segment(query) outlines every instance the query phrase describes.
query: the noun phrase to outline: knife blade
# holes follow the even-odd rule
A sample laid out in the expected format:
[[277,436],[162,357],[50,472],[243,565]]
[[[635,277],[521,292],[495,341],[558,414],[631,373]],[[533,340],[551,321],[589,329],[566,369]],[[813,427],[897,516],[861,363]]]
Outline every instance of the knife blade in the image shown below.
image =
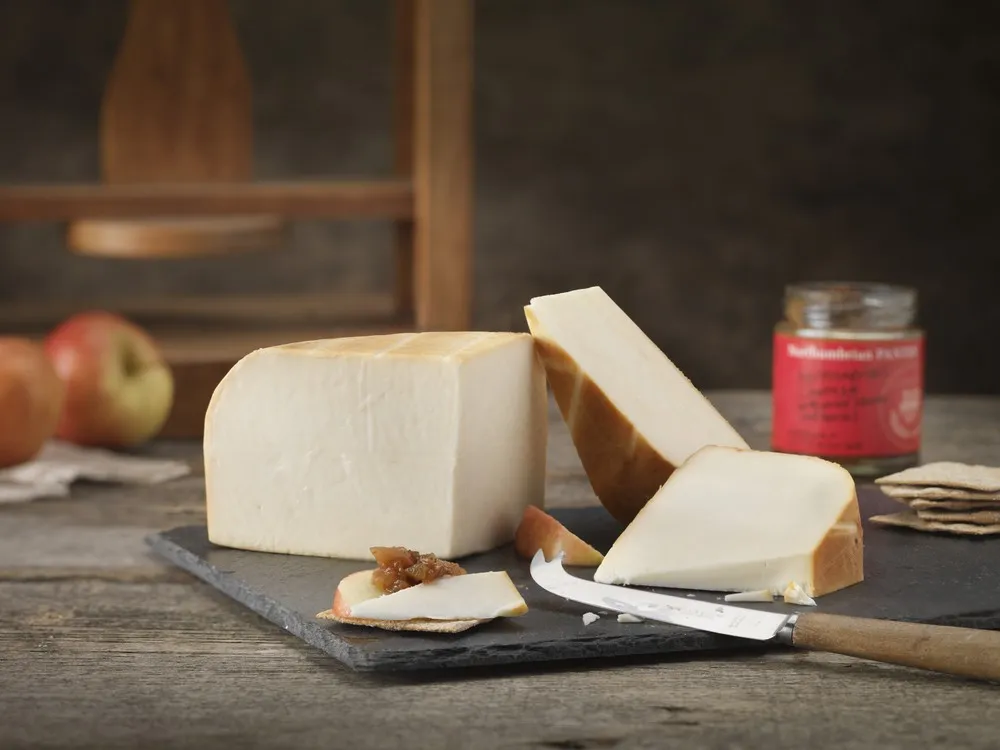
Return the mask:
[[585,580],[567,573],[562,566],[563,552],[547,562],[540,549],[531,560],[530,574],[537,585],[552,594],[569,600],[642,618],[729,636],[845,655],[988,681],[1000,681],[1000,631],[925,624],[819,613],[779,613],[713,603]]
[[720,634],[764,641],[772,639],[787,626],[792,615],[719,604],[589,581],[571,575],[562,568],[562,552],[547,562],[540,549],[531,561],[530,572],[536,583],[549,592],[570,600],[643,618]]

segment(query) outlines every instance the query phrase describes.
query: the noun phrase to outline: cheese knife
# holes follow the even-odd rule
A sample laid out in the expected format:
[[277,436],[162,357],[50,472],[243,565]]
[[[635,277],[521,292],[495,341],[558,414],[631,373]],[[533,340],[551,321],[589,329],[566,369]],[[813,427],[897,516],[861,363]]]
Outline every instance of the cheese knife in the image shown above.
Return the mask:
[[562,566],[563,552],[547,562],[540,549],[531,561],[530,574],[538,586],[553,594],[579,603],[679,626],[756,641],[768,641],[809,650],[823,651],[977,679],[1000,681],[1000,631],[993,631],[816,613],[781,613],[714,603],[590,581],[568,574]]

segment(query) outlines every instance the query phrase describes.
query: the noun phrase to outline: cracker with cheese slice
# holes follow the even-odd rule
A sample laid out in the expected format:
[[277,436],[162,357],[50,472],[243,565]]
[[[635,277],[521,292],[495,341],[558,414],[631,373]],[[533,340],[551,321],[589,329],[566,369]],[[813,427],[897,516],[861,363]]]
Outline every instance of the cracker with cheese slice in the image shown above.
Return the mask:
[[985,525],[966,523],[949,523],[926,520],[919,517],[915,511],[908,510],[896,513],[871,516],[868,520],[877,525],[893,527],[902,527],[922,531],[971,536],[986,536],[1000,534],[1000,524]]
[[912,485],[928,487],[948,487],[994,493],[1000,492],[1000,467],[961,463],[952,461],[941,461],[924,464],[875,479],[877,485]]
[[500,617],[513,617],[527,613],[528,607],[505,571],[499,571],[451,576],[409,587],[393,593],[385,593],[374,584],[372,577],[373,570],[362,570],[346,576],[338,584],[331,609],[318,613],[317,618],[393,631],[410,631],[444,633],[458,633]]
[[432,620],[420,619],[398,620],[380,620],[368,619],[339,615],[331,609],[320,612],[315,616],[319,619],[331,620],[345,624],[377,628],[389,631],[407,631],[437,633],[458,633],[471,629],[489,620]]

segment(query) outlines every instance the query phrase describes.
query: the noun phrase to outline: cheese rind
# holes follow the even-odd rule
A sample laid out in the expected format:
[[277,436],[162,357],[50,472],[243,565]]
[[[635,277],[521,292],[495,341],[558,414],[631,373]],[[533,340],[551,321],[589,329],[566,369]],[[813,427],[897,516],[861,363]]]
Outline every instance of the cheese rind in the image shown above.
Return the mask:
[[831,462],[813,457],[709,446],[701,449],[676,471],[613,544],[593,577],[597,582],[718,591],[783,590],[789,581],[797,581],[809,596],[820,596],[863,580],[863,538],[854,480],[845,469]]
[[616,520],[628,524],[677,467],[705,444],[747,448],[747,443],[693,384],[599,286],[535,298],[524,309],[530,332],[535,337],[553,394],[595,494]]
[[370,546],[389,544],[428,551],[450,560],[510,543],[526,506],[543,504],[547,427],[546,385],[543,370],[528,334],[463,332],[402,334],[301,342],[257,350],[238,362],[218,385],[206,413],[204,440],[206,499],[209,539],[218,545],[259,551],[370,560]]

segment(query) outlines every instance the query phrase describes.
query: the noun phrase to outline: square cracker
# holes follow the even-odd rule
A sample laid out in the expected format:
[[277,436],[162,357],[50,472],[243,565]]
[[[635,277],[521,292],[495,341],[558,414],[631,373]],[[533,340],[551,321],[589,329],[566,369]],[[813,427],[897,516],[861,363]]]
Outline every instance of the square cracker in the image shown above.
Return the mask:
[[935,521],[928,521],[920,518],[915,511],[909,510],[897,513],[872,516],[868,519],[873,523],[884,526],[903,527],[921,531],[971,536],[984,536],[1000,534],[1000,524],[987,525],[956,523],[947,523]]
[[985,492],[1000,492],[1000,467],[995,467],[947,461],[939,461],[925,464],[878,478],[874,481],[880,485],[910,485],[960,488]]
[[994,502],[1000,505],[1000,492],[989,492],[948,487],[902,485],[882,484],[880,488],[884,494],[894,498],[918,498],[939,500],[943,499],[988,502]]
[[331,620],[346,624],[379,628],[390,631],[409,631],[439,633],[459,633],[489,621],[482,619],[460,620],[438,620],[422,619],[400,620],[381,620],[362,618],[341,617],[334,614],[332,609],[322,611],[315,616],[319,619]]
[[918,517],[926,521],[936,521],[948,523],[970,523],[980,525],[993,525],[1000,524],[1000,511],[970,511],[964,512],[954,511],[916,510]]
[[918,512],[923,510],[940,511],[993,511],[1000,512],[1000,502],[960,500],[911,498],[901,499],[897,498]]

